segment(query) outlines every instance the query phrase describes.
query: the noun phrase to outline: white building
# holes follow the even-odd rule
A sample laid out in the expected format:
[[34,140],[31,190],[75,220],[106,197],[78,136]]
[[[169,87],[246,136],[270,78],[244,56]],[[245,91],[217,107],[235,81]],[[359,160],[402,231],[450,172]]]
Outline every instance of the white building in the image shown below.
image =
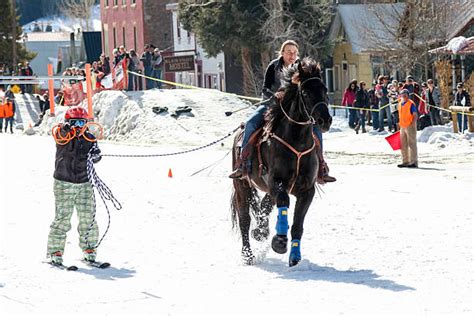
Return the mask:
[[195,36],[195,34],[184,29],[179,21],[178,14],[178,3],[167,4],[166,8],[172,12],[172,30],[174,53],[175,56],[188,55],[195,55],[196,57],[195,72],[179,72],[175,73],[175,80],[179,83],[208,88],[218,89],[225,92],[225,61],[223,53],[218,54],[215,58],[206,56],[206,53],[199,43]]

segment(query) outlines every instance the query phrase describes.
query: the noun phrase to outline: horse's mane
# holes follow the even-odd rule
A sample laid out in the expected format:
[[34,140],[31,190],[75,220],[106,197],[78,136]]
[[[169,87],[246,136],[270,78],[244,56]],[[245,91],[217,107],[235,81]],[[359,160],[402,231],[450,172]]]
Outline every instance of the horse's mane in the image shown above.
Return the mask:
[[321,78],[321,69],[320,64],[311,58],[306,57],[283,71],[282,87],[278,90],[283,90],[285,94],[281,101],[281,107],[278,100],[272,104],[266,114],[265,119],[267,123],[266,128],[269,131],[273,131],[276,125],[284,116],[283,112],[281,109],[282,106],[287,112],[291,106],[292,102],[294,102],[297,96],[298,90],[298,85],[293,83],[292,82],[292,77],[296,74],[299,78],[298,82],[303,82],[310,78]]

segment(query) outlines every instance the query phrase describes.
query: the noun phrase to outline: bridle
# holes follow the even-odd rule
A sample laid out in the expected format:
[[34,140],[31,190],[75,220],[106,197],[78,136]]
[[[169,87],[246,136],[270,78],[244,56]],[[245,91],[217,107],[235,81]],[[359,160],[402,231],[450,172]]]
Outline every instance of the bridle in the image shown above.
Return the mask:
[[312,116],[314,111],[321,105],[326,105],[326,107],[328,106],[327,102],[323,101],[320,101],[315,104],[312,108],[311,113],[308,113],[307,107],[302,94],[302,89],[304,85],[308,82],[312,80],[317,80],[315,79],[321,80],[321,79],[317,77],[313,77],[307,79],[300,84],[298,86],[298,95],[300,103],[299,109],[300,107],[300,113],[301,111],[301,104],[302,104],[304,112],[304,113],[308,118],[308,120],[303,122],[294,120],[290,116],[284,109],[280,99],[280,107],[283,113],[288,120],[293,123],[300,125],[313,125],[316,123],[314,117]]

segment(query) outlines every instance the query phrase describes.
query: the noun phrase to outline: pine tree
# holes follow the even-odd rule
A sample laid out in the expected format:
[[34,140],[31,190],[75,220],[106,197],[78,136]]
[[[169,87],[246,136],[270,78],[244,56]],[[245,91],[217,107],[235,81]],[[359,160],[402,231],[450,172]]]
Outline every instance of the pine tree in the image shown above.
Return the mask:
[[[9,69],[14,69],[11,67],[17,65],[12,65],[13,59],[12,49],[13,41],[12,39],[13,35],[12,22],[12,13],[11,0],[0,0],[0,6],[3,10],[2,14],[2,18],[0,20],[0,65],[7,65]],[[16,42],[15,40],[17,55],[17,62],[29,61],[35,57],[36,53],[27,51],[25,47],[19,42],[23,33],[23,32],[18,21],[20,17],[16,17],[17,22],[16,33]]]

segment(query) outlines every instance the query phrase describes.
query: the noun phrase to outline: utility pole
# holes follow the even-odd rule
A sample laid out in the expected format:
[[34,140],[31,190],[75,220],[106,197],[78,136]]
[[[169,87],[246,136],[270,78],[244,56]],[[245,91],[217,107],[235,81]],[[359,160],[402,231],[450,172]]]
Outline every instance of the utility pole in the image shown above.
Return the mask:
[[17,26],[16,13],[16,0],[12,0],[12,65],[12,70],[15,69],[17,62],[17,57],[16,36],[17,38],[16,30]]

